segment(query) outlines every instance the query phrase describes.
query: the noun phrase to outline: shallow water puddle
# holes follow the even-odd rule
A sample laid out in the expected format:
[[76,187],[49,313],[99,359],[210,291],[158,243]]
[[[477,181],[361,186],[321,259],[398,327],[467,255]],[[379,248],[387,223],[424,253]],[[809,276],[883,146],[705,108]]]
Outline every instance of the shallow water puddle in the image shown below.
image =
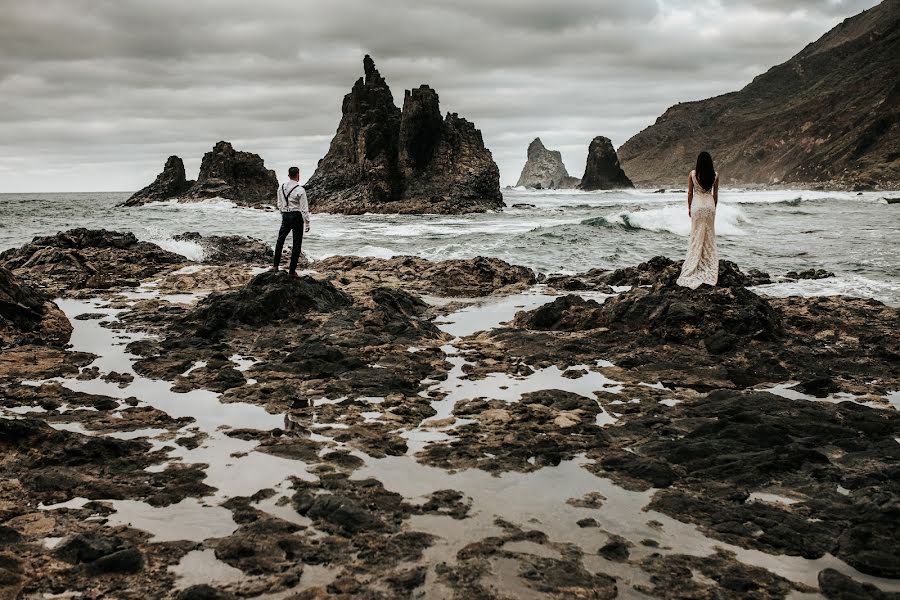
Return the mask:
[[243,580],[245,576],[242,570],[230,566],[216,558],[214,549],[204,549],[191,551],[183,557],[177,565],[171,567],[167,569],[177,577],[176,589],[182,589],[196,585],[205,584],[209,585],[218,584],[226,584]]
[[234,522],[231,511],[222,507],[205,504],[197,498],[187,498],[178,503],[163,507],[155,507],[143,502],[130,500],[104,500],[112,505],[115,512],[108,516],[108,525],[125,525],[151,533],[153,542],[161,542],[185,540],[199,542],[211,538],[226,537],[238,529],[238,524]]

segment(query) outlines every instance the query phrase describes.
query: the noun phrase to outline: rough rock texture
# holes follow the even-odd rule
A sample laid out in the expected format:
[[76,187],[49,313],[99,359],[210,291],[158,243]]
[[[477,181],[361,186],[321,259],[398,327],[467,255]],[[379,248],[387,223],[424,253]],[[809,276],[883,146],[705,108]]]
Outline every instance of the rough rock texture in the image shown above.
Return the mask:
[[548,150],[539,138],[535,138],[529,145],[527,153],[527,160],[515,186],[519,186],[539,189],[566,189],[578,187],[580,179],[570,176],[562,160],[561,153],[557,151]]
[[477,297],[521,291],[536,283],[536,275],[532,270],[522,266],[512,265],[496,258],[478,257],[471,259],[457,259],[435,262],[412,256],[402,256],[388,259],[348,256],[335,256],[315,263],[315,268],[320,272],[335,276],[342,284],[353,287],[371,285],[373,280],[382,285],[400,286],[420,293],[443,297]]
[[634,186],[621,167],[615,150],[610,139],[599,135],[593,139],[589,147],[584,175],[578,188],[587,191],[612,189],[633,188]]
[[352,214],[375,213],[432,213],[453,214],[501,209],[503,205],[499,184],[499,171],[479,132],[473,124],[451,113],[442,120],[437,93],[427,86],[406,91],[402,113],[396,106],[389,87],[368,55],[364,59],[365,76],[357,81],[343,102],[343,116],[327,153],[306,185],[313,211]]
[[188,191],[195,182],[186,180],[184,164],[180,157],[173,155],[167,159],[163,170],[157,177],[155,181],[130,197],[123,205],[128,206],[135,206],[154,201],[160,201],[180,197]]
[[900,97],[900,86],[895,75],[900,69],[900,3],[896,0],[884,0],[881,4],[843,22],[784,63],[757,77],[742,90],[700,101],[681,103],[669,108],[654,124],[631,138],[619,149],[620,159],[634,181],[640,185],[683,185],[699,151],[710,151],[725,184],[754,183],[820,183],[859,188],[900,186],[900,122],[897,108]]
[[106,289],[116,287],[134,287],[143,279],[187,263],[187,259],[180,255],[166,251],[152,243],[138,241],[134,234],[80,228],[58,233],[52,236],[36,237],[29,243],[19,248],[10,249],[0,254],[0,264],[52,294],[59,294],[66,290]]
[[[662,284],[670,286],[674,285],[680,273],[683,261],[676,261],[664,256],[657,256],[638,265],[609,271],[598,269],[593,269],[585,273],[573,275],[549,275],[542,282],[554,288],[569,291],[579,291],[592,290],[612,293],[612,286],[637,286]],[[761,285],[772,283],[770,275],[751,268],[747,273],[742,272],[734,262],[720,259],[717,287],[743,287]]]
[[151,185],[136,193],[125,202],[123,206],[138,206],[146,203],[176,198],[182,201],[200,200],[219,197],[227,199],[243,206],[261,208],[273,205],[278,183],[275,172],[266,168],[262,158],[257,154],[235,150],[229,142],[220,141],[203,157],[197,181],[186,181],[183,163],[177,156],[169,157],[164,170]]
[[0,267],[0,347],[24,343],[46,343],[61,345],[68,342],[72,331],[72,326],[59,308],[44,294],[23,283],[6,268]]
[[256,154],[235,150],[229,142],[220,141],[203,157],[197,182],[185,193],[185,199],[204,199],[218,197],[229,199],[240,205],[258,207],[272,205],[278,185],[278,181],[275,172],[266,168],[262,158]]
[[[740,393],[721,389],[683,406],[679,405],[662,417],[672,433],[662,438],[650,432],[662,426],[660,415],[636,418],[609,432],[615,443],[634,448],[636,457],[666,464],[672,473],[671,488],[656,494],[650,507],[679,519],[700,524],[711,536],[747,547],[814,558],[830,552],[866,574],[895,578],[900,574],[900,564],[896,560],[900,548],[900,510],[896,503],[899,448],[894,438],[900,433],[900,416],[895,411],[875,409],[848,402],[836,404],[797,401],[765,393]],[[795,490],[797,503],[788,505],[751,499],[749,493],[768,489],[788,486]],[[636,476],[631,466],[607,460],[601,464],[608,472]],[[838,485],[851,491],[847,496],[837,491]]]
[[177,241],[188,241],[198,243],[204,250],[202,263],[217,265],[228,265],[245,264],[258,266],[271,264],[274,254],[273,248],[261,240],[247,236],[231,235],[217,236],[219,235],[204,236],[197,232],[187,232],[173,237]]

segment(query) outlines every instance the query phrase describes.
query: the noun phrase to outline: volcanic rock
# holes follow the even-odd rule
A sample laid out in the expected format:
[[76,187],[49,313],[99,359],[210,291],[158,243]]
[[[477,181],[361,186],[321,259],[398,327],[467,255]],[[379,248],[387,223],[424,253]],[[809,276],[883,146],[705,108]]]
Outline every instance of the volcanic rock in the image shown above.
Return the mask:
[[137,206],[149,202],[166,200],[180,197],[188,191],[195,182],[186,180],[184,164],[180,157],[173,155],[167,159],[163,171],[159,174],[154,182],[134,194],[125,202],[123,206]]
[[271,263],[274,256],[274,251],[270,246],[261,240],[251,237],[236,235],[220,235],[204,236],[197,232],[187,232],[173,237],[177,241],[187,241],[199,244],[203,249],[203,263],[217,265],[236,265],[240,264],[255,265],[267,265]]
[[621,168],[619,161],[610,139],[599,135],[593,139],[589,147],[584,175],[578,187],[583,190],[598,190],[632,188],[634,185]]
[[580,179],[570,176],[563,162],[560,152],[548,150],[539,138],[535,138],[529,145],[527,153],[527,159],[516,185],[518,187],[526,187],[538,189],[568,189],[578,187]]
[[65,315],[47,295],[23,283],[6,268],[0,267],[0,347],[24,343],[47,343],[60,346],[68,342],[72,332],[72,327]]
[[188,317],[189,322],[198,323],[197,332],[202,337],[216,337],[232,326],[258,326],[274,322],[303,318],[306,313],[312,311],[325,312],[350,305],[353,301],[348,295],[335,288],[330,282],[320,281],[308,276],[297,279],[289,277],[284,273],[265,272],[254,277],[245,287],[233,292],[217,292],[202,300],[196,309]]
[[367,54],[363,61],[365,75],[357,81],[343,102],[343,116],[327,153],[306,185],[313,211],[351,214],[374,213],[429,213],[452,214],[502,209],[503,205],[499,184],[499,171],[484,143],[480,131],[471,123],[452,113],[442,119],[436,92],[427,86],[405,92],[403,113],[395,106],[391,90]]
[[259,207],[272,205],[279,182],[274,171],[266,169],[262,158],[256,154],[235,150],[229,142],[221,141],[216,144],[211,152],[207,152],[203,157],[197,182],[185,193],[185,199],[199,200],[217,197],[225,198],[243,206]]
[[52,294],[61,294],[68,290],[107,289],[120,286],[133,287],[138,285],[139,281],[188,262],[185,257],[165,250],[152,243],[138,241],[134,234],[79,228],[58,233],[52,236],[36,237],[29,243],[19,248],[10,249],[0,254],[0,264],[13,271],[16,275],[27,278]]
[[900,94],[896,73],[900,70],[900,9],[896,0],[883,0],[880,4],[844,21],[786,62],[770,69],[739,91],[699,101],[680,103],[670,108],[651,125],[630,139],[618,150],[623,165],[639,185],[683,185],[699,151],[710,151],[724,182],[731,184],[822,183],[849,188],[900,187],[900,121],[897,110]]
[[349,256],[336,256],[316,262],[317,271],[336,275],[345,285],[357,282],[363,285],[370,285],[373,277],[381,284],[400,286],[421,293],[444,297],[476,297],[520,291],[536,283],[536,274],[529,268],[510,264],[497,258],[479,257],[468,259],[454,259],[435,262],[412,256],[400,256],[389,259]]
[[151,202],[176,198],[182,201],[203,200],[213,198],[224,198],[242,206],[264,208],[273,204],[278,184],[275,172],[266,168],[262,158],[257,154],[235,150],[230,143],[221,140],[203,157],[197,181],[186,181],[182,160],[176,156],[169,157],[163,172],[158,176],[155,182],[130,197],[122,206],[137,206]]

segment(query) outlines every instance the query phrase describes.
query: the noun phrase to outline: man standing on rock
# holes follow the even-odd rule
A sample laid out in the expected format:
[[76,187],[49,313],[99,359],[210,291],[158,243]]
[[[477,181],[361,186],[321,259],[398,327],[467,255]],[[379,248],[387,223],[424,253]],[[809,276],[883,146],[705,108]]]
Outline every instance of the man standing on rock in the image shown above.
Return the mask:
[[273,271],[278,271],[285,240],[289,232],[293,232],[293,244],[289,269],[290,277],[298,278],[296,270],[301,250],[303,232],[309,232],[310,226],[309,208],[306,191],[299,183],[300,171],[298,167],[292,165],[288,172],[290,181],[280,185],[277,194],[277,204],[282,216],[282,223],[278,235],[275,251]]

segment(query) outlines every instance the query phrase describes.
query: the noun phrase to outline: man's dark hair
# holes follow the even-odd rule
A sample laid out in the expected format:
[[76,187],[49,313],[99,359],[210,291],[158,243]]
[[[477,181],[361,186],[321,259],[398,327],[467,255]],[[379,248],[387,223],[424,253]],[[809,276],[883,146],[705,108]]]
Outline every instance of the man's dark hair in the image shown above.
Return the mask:
[[288,173],[289,177],[294,178],[294,177],[298,177],[300,172],[299,168],[295,166],[293,166],[289,168]]

